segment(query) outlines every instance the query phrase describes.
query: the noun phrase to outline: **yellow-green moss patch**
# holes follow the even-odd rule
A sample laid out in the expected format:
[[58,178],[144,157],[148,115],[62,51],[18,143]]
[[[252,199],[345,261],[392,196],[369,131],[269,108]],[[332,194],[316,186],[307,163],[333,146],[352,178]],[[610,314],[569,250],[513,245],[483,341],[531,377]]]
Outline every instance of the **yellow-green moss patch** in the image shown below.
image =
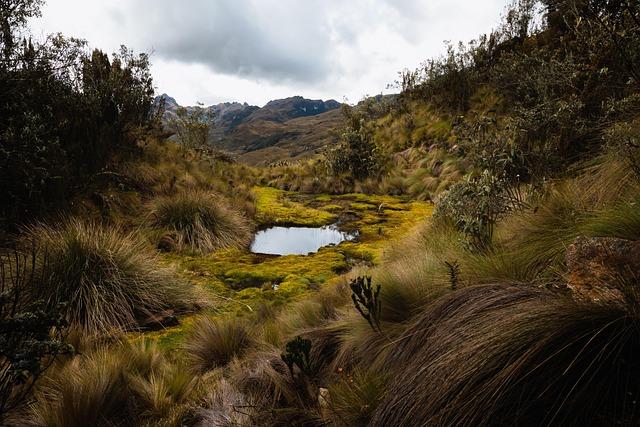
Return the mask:
[[256,198],[256,221],[262,225],[288,225],[311,226],[320,226],[332,223],[336,220],[335,215],[325,211],[305,206],[304,204],[291,200],[289,192],[269,187],[254,187],[253,192]]

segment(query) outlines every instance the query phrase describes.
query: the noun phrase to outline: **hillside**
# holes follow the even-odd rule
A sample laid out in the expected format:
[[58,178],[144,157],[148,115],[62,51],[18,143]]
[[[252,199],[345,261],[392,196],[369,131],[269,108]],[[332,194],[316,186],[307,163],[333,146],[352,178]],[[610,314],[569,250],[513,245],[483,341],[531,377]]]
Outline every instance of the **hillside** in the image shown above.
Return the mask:
[[[355,106],[295,97],[271,101],[262,107],[233,102],[183,109],[168,95],[155,96],[148,55],[123,51],[111,56],[62,35],[42,42],[10,43],[29,33],[26,19],[40,14],[41,1],[25,0],[29,8],[0,13],[0,94],[0,217],[0,426],[64,427],[177,426],[492,427],[496,426],[629,427],[640,426],[640,33],[640,3],[626,0],[513,0],[496,29],[400,75],[400,94],[367,98]],[[212,142],[234,156],[210,148]]]
[[[211,141],[218,147],[233,154],[241,162],[256,166],[265,166],[275,162],[295,161],[311,157],[319,153],[325,146],[335,144],[338,139],[337,130],[343,125],[343,118],[340,112],[341,104],[333,100],[312,100],[298,96],[283,99],[273,100],[262,107],[252,106],[245,103],[222,103],[205,107],[213,116],[213,125],[211,129]],[[173,117],[179,106],[173,97],[163,94],[155,100],[164,99],[166,109],[163,119],[167,122]]]

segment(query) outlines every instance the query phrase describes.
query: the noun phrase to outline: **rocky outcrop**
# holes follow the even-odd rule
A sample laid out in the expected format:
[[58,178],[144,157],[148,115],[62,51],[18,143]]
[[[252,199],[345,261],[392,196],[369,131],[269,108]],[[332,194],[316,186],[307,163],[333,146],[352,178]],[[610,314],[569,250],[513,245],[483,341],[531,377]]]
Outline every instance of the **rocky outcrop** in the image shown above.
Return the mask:
[[632,241],[623,239],[606,237],[578,237],[568,248],[566,254],[566,264],[569,271],[568,285],[578,299],[600,300],[621,298],[627,287],[637,283],[640,278],[640,241]]

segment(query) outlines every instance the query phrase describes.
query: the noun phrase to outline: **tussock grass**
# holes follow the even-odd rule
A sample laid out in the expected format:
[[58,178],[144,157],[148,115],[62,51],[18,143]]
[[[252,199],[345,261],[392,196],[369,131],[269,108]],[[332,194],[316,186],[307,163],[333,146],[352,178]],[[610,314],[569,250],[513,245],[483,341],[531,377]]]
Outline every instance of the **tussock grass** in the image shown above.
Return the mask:
[[467,288],[449,295],[429,306],[401,336],[395,351],[389,353],[388,366],[395,368],[388,390],[372,421],[372,425],[454,425],[467,426],[490,425],[630,425],[638,422],[640,415],[633,403],[640,391],[637,383],[627,379],[638,377],[640,367],[634,356],[640,349],[640,338],[637,333],[638,321],[631,306],[608,304],[581,305],[568,298],[540,288],[524,285],[488,285]]
[[185,350],[190,360],[192,368],[197,372],[202,373],[227,364],[235,358],[243,355],[252,345],[253,341],[248,325],[240,320],[234,318],[224,319],[216,319],[206,316],[198,319],[190,336],[185,346]]
[[330,400],[329,404],[333,421],[337,426],[361,426],[368,425],[377,407],[377,405],[382,399],[385,388],[386,378],[383,374],[367,371],[363,373],[358,372],[351,374],[344,374],[340,380],[329,387],[329,392]]
[[249,222],[244,215],[230,207],[224,199],[206,191],[191,190],[157,198],[151,202],[150,222],[152,226],[168,231],[173,238],[176,249],[204,253],[223,248],[244,248],[250,243],[252,230]]
[[110,348],[104,347],[86,355],[80,355],[64,365],[55,369],[42,381],[35,394],[35,400],[30,409],[26,425],[55,427],[133,425],[139,425],[152,420],[156,423],[178,411],[180,406],[187,401],[195,386],[195,379],[179,367],[168,363],[158,348],[143,341],[135,344],[123,344]]
[[251,408],[254,406],[253,402],[248,401],[245,395],[238,391],[230,382],[225,379],[221,379],[216,385],[212,392],[206,397],[205,407],[199,410],[200,426],[211,426],[215,427],[234,426],[247,426],[256,425],[253,421],[256,416]]
[[196,298],[192,287],[179,279],[173,270],[162,266],[156,254],[141,237],[134,233],[125,231],[118,227],[103,225],[97,222],[68,219],[55,226],[42,223],[24,229],[24,238],[37,243],[46,259],[39,263],[47,270],[41,273],[44,279],[37,289],[32,289],[36,296],[45,299],[49,304],[66,303],[66,315],[71,324],[82,329],[87,333],[103,332],[114,329],[125,330],[137,327],[139,320],[167,309],[183,312],[195,308]]
[[311,383],[306,376],[298,376],[292,377],[286,365],[282,360],[278,349],[272,349],[253,354],[251,358],[231,366],[230,381],[245,398],[252,403],[252,409],[254,416],[254,421],[259,425],[323,425],[318,411],[317,398],[317,387]]

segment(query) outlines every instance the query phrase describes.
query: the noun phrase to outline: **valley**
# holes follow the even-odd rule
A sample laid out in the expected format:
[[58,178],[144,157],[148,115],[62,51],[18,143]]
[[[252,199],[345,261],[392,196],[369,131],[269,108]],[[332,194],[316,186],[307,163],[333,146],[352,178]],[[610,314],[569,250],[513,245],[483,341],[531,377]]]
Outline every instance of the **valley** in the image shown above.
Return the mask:
[[[0,425],[11,427],[347,427],[640,426],[640,12],[640,3],[627,0],[511,0],[500,14],[496,2],[391,2],[169,1],[77,3],[73,15],[64,0],[0,0]],[[448,40],[498,18],[496,25],[468,43],[446,43],[432,58],[420,58],[443,30]],[[96,38],[88,41],[58,32],[40,37],[41,26],[63,21]],[[356,104],[338,103],[349,93],[378,93],[384,79],[395,94],[366,96]],[[192,104],[197,99],[251,99],[260,106],[237,102],[180,106],[176,98]],[[120,44],[123,36],[137,48],[153,46],[151,53],[138,53]]]
[[[213,117],[210,135],[212,144],[219,149],[227,151],[241,162],[255,166],[268,166],[272,164],[290,163],[311,158],[321,154],[324,148],[336,144],[339,138],[339,131],[344,121],[340,108],[341,104],[333,100],[325,101],[308,99],[299,96],[290,98],[270,101],[262,108],[239,103],[224,103],[206,107],[187,107],[191,108],[202,108],[209,112]],[[156,98],[156,103],[164,99],[165,107],[164,120],[167,124],[175,114],[176,110],[180,107],[174,99],[166,94]]]

